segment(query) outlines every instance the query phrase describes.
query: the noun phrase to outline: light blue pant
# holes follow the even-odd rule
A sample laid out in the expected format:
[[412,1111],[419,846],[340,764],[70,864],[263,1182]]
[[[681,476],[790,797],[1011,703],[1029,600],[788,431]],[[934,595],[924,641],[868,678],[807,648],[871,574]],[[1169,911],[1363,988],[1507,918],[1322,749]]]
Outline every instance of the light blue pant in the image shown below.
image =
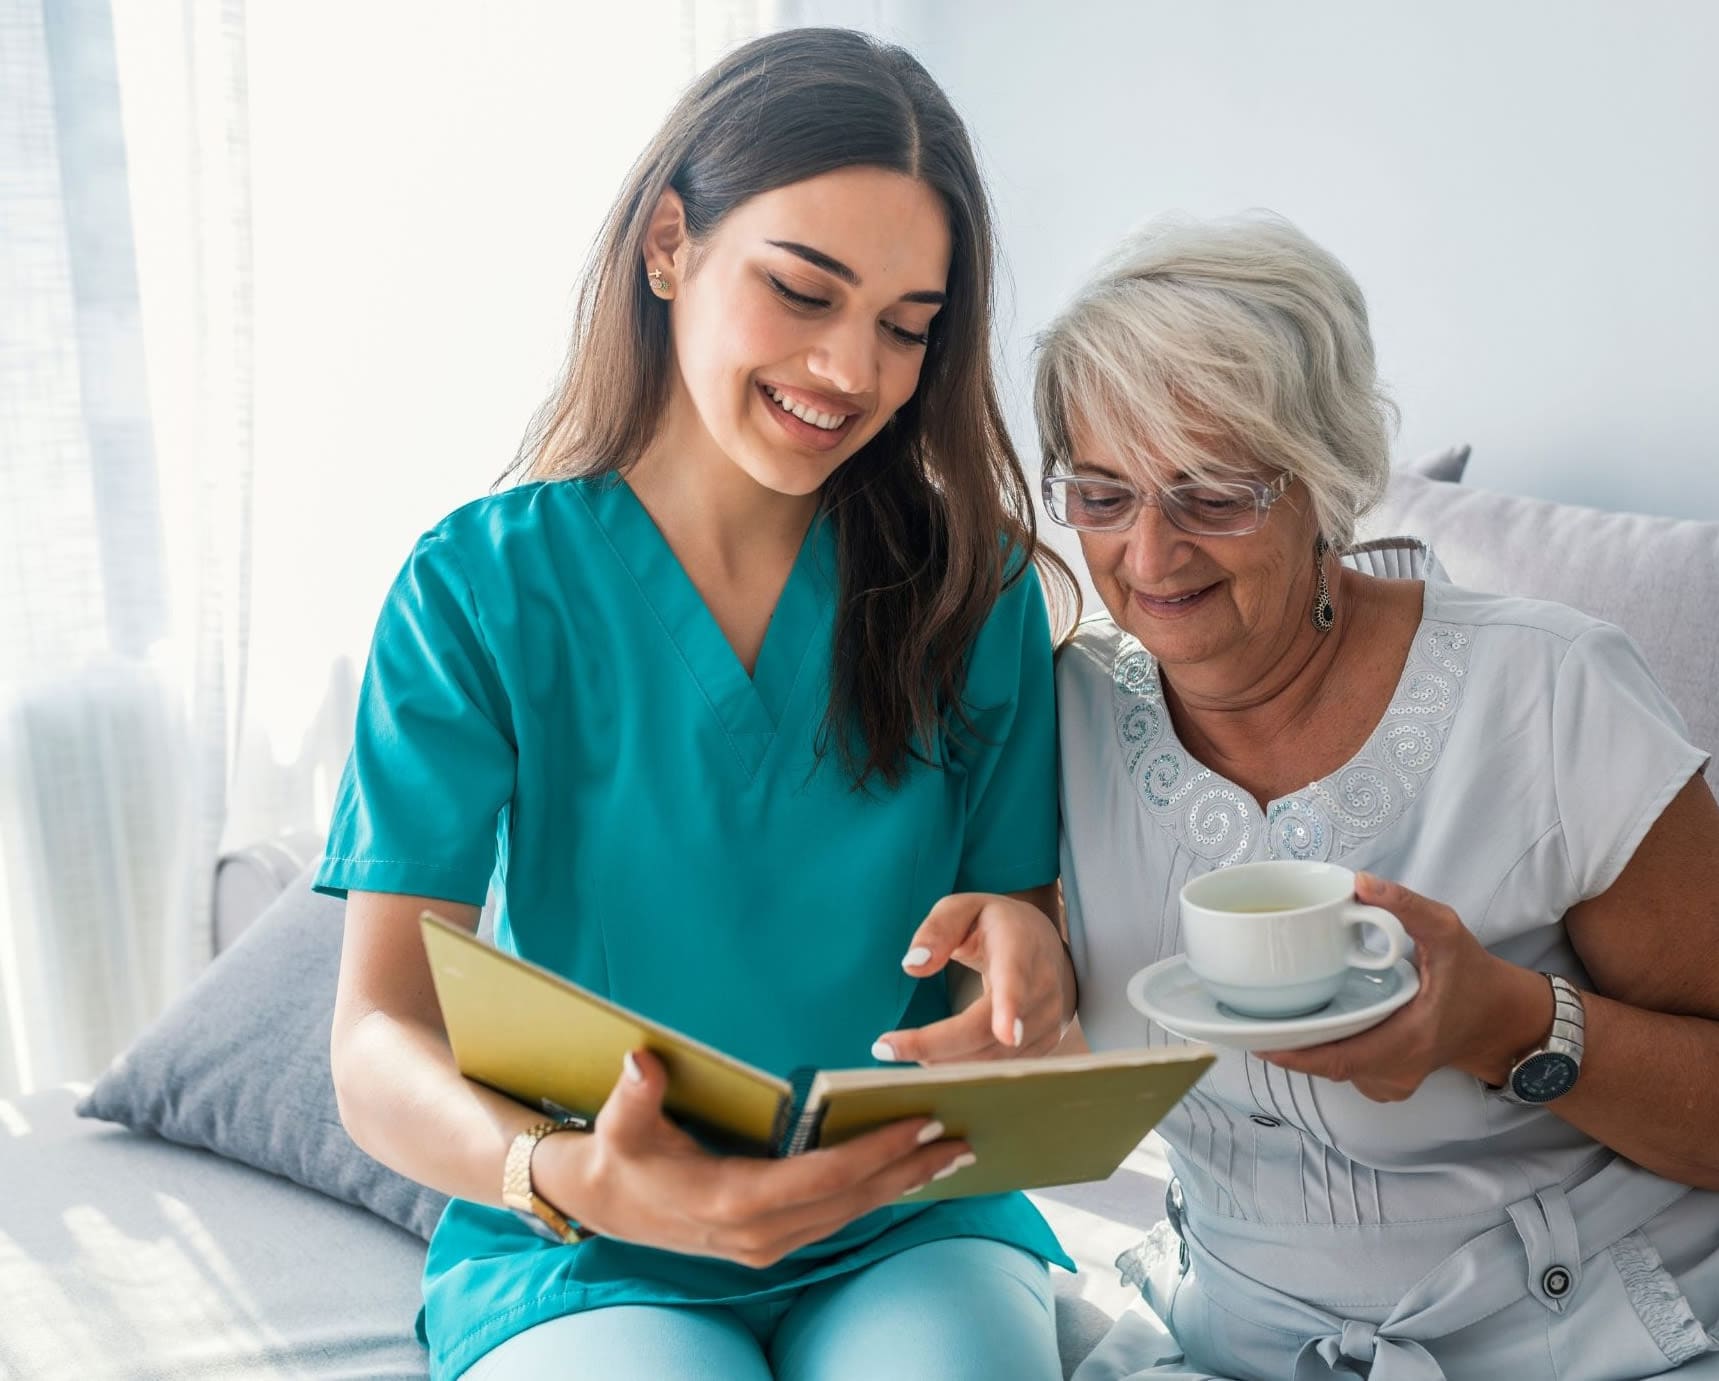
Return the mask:
[[1053,1297],[1045,1263],[1016,1247],[979,1238],[952,1238],[916,1246],[842,1277],[758,1305],[696,1307],[614,1306],[556,1318],[517,1334],[475,1362],[461,1381],[795,1381],[1058,1381],[1062,1375],[1055,1340]]

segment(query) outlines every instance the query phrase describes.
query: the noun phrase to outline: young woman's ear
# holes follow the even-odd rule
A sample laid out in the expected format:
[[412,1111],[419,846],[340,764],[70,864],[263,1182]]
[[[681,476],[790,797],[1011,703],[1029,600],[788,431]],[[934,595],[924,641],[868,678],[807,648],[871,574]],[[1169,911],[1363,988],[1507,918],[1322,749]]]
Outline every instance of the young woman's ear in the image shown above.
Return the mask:
[[[645,236],[643,254],[645,271],[660,295],[668,296],[685,272],[690,245],[686,224],[684,203],[674,188],[666,188],[660,196],[652,213]],[[663,292],[660,285],[667,283],[669,291]]]

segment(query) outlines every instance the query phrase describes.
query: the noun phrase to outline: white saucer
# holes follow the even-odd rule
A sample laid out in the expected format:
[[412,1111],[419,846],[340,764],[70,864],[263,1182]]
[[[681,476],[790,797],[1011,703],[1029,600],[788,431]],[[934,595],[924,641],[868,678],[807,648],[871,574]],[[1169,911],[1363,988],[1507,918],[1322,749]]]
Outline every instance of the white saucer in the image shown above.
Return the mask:
[[1380,971],[1351,969],[1335,999],[1314,1013],[1290,1018],[1247,1018],[1220,1005],[1194,976],[1182,954],[1141,969],[1129,981],[1125,992],[1131,1005],[1173,1034],[1192,1040],[1244,1051],[1290,1050],[1346,1038],[1379,1023],[1414,997],[1419,988],[1418,972],[1410,959],[1399,960],[1391,969]]

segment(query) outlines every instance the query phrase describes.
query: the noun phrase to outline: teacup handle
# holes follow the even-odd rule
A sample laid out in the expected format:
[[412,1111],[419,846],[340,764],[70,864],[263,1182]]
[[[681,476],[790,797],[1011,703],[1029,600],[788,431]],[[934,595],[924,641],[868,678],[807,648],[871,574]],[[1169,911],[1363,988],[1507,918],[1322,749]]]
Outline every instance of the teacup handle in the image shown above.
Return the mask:
[[[1392,968],[1403,956],[1409,943],[1406,933],[1397,917],[1383,908],[1357,903],[1351,903],[1346,906],[1343,917],[1344,924],[1351,929],[1351,942],[1346,961],[1350,966],[1370,970],[1386,970]],[[1381,954],[1374,953],[1365,948],[1363,941],[1363,927],[1371,926],[1382,932],[1387,940],[1387,951]]]

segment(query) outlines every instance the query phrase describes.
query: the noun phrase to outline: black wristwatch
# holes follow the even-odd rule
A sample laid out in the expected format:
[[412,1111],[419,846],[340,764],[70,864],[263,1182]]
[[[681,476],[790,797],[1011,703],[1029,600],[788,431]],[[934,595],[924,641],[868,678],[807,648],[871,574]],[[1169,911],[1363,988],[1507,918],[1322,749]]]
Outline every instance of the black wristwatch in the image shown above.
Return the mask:
[[1583,1051],[1584,1008],[1580,992],[1562,976],[1544,973],[1552,988],[1554,999],[1554,1015],[1551,1030],[1546,1040],[1514,1065],[1499,1092],[1508,1102],[1531,1106],[1546,1104],[1567,1094],[1577,1082]]

